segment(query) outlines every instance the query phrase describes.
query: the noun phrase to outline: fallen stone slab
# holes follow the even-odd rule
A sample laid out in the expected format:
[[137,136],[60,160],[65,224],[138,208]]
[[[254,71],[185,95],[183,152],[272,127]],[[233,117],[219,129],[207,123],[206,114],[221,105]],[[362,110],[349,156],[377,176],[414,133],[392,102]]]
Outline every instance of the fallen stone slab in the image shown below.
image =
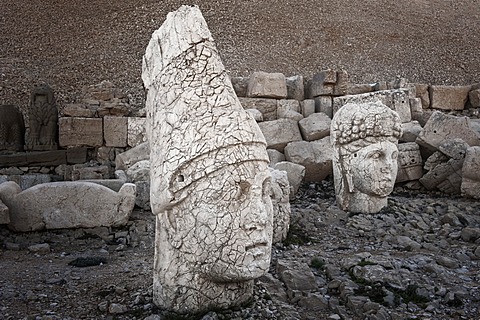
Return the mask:
[[89,228],[100,226],[120,226],[126,224],[133,209],[135,201],[135,185],[130,183],[124,184],[118,193],[106,187],[91,182],[56,182],[37,185],[24,191],[14,182],[10,181],[0,184],[0,198],[8,207],[10,211],[10,222],[8,226],[11,230],[24,232],[49,229],[76,228],[80,227]]

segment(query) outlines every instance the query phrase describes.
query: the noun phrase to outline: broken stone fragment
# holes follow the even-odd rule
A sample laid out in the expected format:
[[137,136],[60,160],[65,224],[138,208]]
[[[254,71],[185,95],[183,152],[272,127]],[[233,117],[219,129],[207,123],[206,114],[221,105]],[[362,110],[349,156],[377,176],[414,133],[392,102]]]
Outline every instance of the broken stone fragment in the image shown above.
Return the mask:
[[133,209],[135,201],[135,184],[124,184],[118,193],[101,185],[88,182],[56,182],[37,185],[24,191],[14,182],[10,181],[0,184],[0,198],[8,207],[10,211],[10,222],[8,226],[11,230],[23,232],[48,229],[76,228],[81,227],[88,228],[100,226],[120,226],[126,224]]

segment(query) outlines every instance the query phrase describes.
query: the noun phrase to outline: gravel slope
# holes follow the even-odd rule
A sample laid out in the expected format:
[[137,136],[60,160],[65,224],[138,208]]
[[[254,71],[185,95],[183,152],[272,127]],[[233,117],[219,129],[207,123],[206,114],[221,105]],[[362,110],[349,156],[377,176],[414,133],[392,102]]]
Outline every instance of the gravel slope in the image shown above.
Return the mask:
[[[288,75],[301,74],[308,77],[325,68],[344,68],[356,83],[388,80],[400,74],[412,81],[433,84],[471,84],[479,81],[480,67],[478,52],[480,45],[480,7],[477,0],[453,1],[411,0],[342,0],[332,1],[295,0],[263,1],[257,0],[237,1],[216,0],[191,2],[199,5],[216,40],[226,66],[232,75],[247,75],[254,71],[282,72]],[[60,102],[73,101],[83,86],[98,83],[102,80],[110,80],[130,96],[133,106],[141,106],[143,98],[141,78],[141,58],[152,32],[160,26],[168,13],[182,5],[183,1],[87,0],[68,1],[64,0],[0,0],[0,104],[13,103],[19,105],[27,105],[30,88],[38,82],[47,82],[53,87]]]

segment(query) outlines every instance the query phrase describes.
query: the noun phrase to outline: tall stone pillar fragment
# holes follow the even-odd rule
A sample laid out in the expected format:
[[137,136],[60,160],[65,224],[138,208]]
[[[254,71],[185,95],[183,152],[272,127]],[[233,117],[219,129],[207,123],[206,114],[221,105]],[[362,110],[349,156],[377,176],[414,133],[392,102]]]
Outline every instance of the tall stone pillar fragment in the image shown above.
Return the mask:
[[253,280],[269,271],[272,237],[272,204],[269,196],[271,176],[267,166],[269,161],[265,140],[255,121],[243,109],[236,96],[205,21],[198,7],[183,6],[176,11],[169,13],[163,25],[153,34],[144,56],[142,77],[147,91],[147,135],[150,146],[151,208],[156,217],[156,234],[153,295],[155,303],[161,308],[180,313],[195,313],[214,308],[226,308],[246,302],[252,296]]

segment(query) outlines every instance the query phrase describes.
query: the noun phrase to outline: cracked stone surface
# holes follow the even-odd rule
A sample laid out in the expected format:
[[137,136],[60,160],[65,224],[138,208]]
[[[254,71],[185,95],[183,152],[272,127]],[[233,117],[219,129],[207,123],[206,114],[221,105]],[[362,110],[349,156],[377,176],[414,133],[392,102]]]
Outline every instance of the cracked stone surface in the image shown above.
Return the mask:
[[268,157],[265,140],[257,124],[243,109],[235,94],[205,21],[198,7],[183,6],[170,13],[162,26],[154,32],[143,59],[142,78],[147,89],[147,134],[150,145],[151,208],[156,217],[156,231],[153,293],[154,301],[160,308],[182,313],[193,313],[214,308],[224,308],[245,303],[252,297],[253,280],[266,273],[269,267],[272,239],[272,204],[270,198],[271,175],[268,169]]
[[398,114],[380,102],[373,103],[347,104],[339,109],[332,120],[331,135],[331,140],[333,148],[333,169],[337,203],[343,209],[351,212],[376,213],[387,205],[387,196],[392,192],[397,174],[398,140],[401,135],[401,124]]

